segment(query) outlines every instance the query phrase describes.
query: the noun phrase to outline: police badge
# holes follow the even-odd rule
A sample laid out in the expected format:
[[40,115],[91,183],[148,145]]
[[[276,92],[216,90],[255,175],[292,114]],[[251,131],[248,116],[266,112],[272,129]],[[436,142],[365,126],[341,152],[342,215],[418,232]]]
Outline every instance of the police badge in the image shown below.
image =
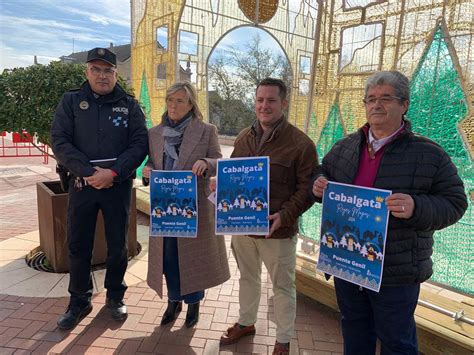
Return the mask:
[[85,101],[81,101],[79,104],[80,109],[83,110],[87,110],[89,108],[89,104],[88,102],[84,100]]

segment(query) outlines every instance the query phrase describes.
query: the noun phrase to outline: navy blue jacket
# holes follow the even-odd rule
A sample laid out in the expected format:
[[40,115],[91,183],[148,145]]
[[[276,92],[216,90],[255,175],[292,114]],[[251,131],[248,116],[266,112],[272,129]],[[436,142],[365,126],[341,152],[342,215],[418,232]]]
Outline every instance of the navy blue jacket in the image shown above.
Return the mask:
[[[396,138],[385,147],[374,185],[375,188],[392,190],[392,192],[408,194],[413,198],[415,205],[413,216],[408,219],[399,219],[390,214],[383,272],[382,285],[397,285],[421,283],[429,278],[433,273],[431,256],[434,242],[433,237],[434,232],[455,223],[462,217],[468,206],[463,184],[451,159],[439,145],[425,137],[418,136],[412,133],[410,121],[406,121],[407,131]],[[360,129],[336,143],[323,159],[322,164],[318,169],[316,176],[323,174],[331,181],[352,184],[357,174],[360,156],[360,150],[365,140],[365,133]]]
[[[88,82],[84,82],[80,89],[70,91],[64,94],[56,110],[51,130],[51,137],[52,149],[59,163],[67,168],[74,176],[85,177],[93,175],[95,171],[94,166],[99,166],[111,169],[119,175],[114,179],[119,182],[134,176],[135,169],[141,164],[148,152],[148,141],[146,124],[143,112],[138,103],[133,97],[129,95],[117,84],[110,94],[98,96],[93,93]],[[91,160],[106,160],[115,158],[116,160],[103,163],[91,162]]]

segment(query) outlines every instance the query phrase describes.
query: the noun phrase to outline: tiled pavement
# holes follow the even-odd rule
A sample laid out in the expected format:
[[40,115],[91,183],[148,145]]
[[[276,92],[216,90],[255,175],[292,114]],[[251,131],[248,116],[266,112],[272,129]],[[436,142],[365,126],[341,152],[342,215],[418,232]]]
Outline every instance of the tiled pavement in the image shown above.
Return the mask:
[[[230,354],[271,353],[275,339],[275,329],[271,283],[264,273],[256,336],[242,339],[239,343],[228,346],[219,346],[219,337],[226,328],[238,319],[238,272],[235,261],[229,251],[229,260],[232,278],[223,285],[207,290],[201,309],[200,319],[196,327],[188,330],[184,325],[185,309],[172,326],[160,327],[159,323],[165,308],[165,301],[159,298],[140,277],[136,277],[127,291],[126,302],[129,307],[129,318],[124,322],[113,322],[104,306],[105,292],[97,292],[93,298],[94,310],[74,330],[66,332],[58,330],[56,324],[57,317],[64,311],[68,301],[68,297],[34,297],[36,292],[30,292],[30,297],[0,294],[0,354],[38,354],[57,353],[80,354],[110,353],[131,354]],[[43,166],[41,158],[20,159],[0,158],[0,285],[16,267],[2,246],[7,240],[37,229],[36,181],[55,179],[54,162]],[[342,352],[342,339],[339,328],[339,314],[328,308],[302,295],[298,295],[298,303],[295,333],[291,343],[291,354],[337,354]],[[139,224],[147,224],[147,218],[138,218]],[[21,264],[22,256],[16,256],[14,262]],[[229,237],[225,241],[229,248]]]

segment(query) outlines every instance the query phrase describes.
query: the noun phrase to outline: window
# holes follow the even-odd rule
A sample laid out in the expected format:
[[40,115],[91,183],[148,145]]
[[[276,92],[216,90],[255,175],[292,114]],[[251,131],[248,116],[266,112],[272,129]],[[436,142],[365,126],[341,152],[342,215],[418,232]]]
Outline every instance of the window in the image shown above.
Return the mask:
[[156,36],[157,46],[158,50],[168,51],[168,27],[169,26],[165,25],[164,26],[158,27],[156,31]]
[[305,79],[301,79],[300,78],[298,87],[299,91],[299,94],[305,96],[309,94],[309,80]]
[[342,31],[342,39],[341,52],[339,62],[339,71],[342,73],[365,72],[378,70],[381,50],[382,26],[381,22],[373,24],[361,25],[347,28]]
[[310,74],[311,63],[311,59],[309,57],[305,56],[301,56],[300,58],[299,65],[299,70],[301,74]]
[[179,35],[179,52],[181,53],[193,55],[197,55],[198,51],[198,34],[196,33],[180,30]]
[[156,86],[161,88],[162,87],[166,87],[166,63],[161,63],[157,65],[157,70],[156,77],[157,81],[156,82]]

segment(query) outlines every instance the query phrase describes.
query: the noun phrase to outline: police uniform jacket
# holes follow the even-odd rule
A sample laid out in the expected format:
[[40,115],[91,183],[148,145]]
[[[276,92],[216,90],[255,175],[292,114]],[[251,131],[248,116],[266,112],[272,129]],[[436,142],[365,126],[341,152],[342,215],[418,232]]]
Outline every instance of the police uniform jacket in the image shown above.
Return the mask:
[[73,90],[64,94],[56,110],[51,130],[52,149],[58,161],[68,169],[74,176],[85,177],[93,175],[95,171],[94,166],[112,169],[117,175],[115,179],[117,183],[134,176],[135,169],[139,166],[147,154],[148,148],[147,131],[143,112],[137,101],[117,84],[111,93],[101,96],[95,95],[87,81],[77,90]]

